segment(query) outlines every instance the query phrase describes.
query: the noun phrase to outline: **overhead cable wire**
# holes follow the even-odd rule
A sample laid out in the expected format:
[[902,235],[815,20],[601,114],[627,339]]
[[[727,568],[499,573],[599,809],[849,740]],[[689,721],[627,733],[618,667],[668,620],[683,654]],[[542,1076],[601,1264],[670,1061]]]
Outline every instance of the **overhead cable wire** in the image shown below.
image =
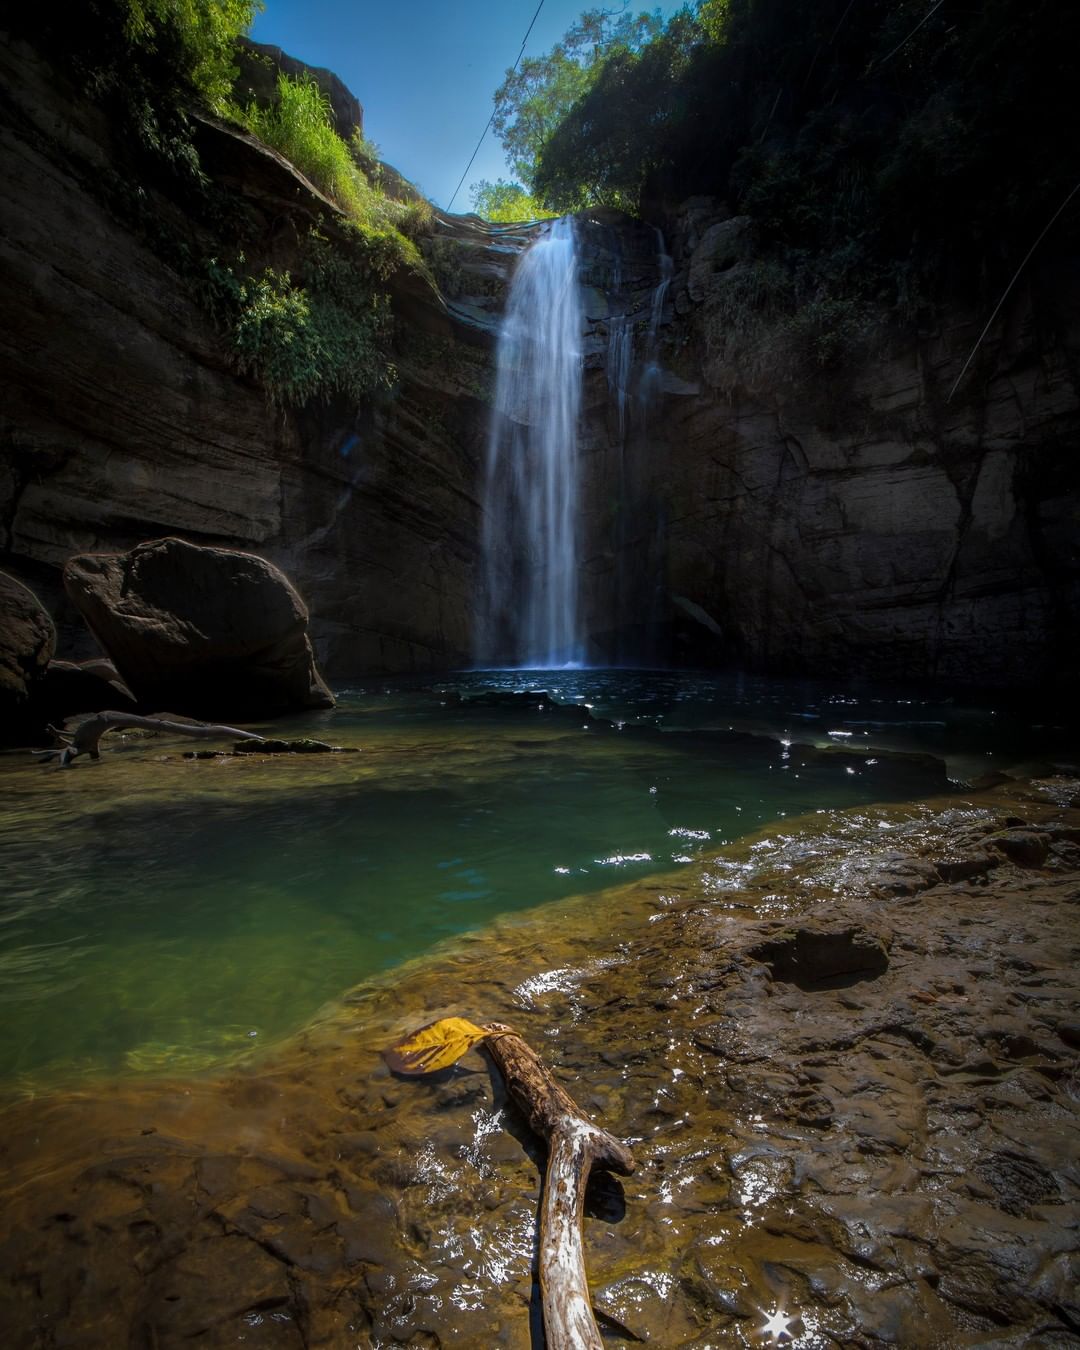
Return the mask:
[[896,47],[886,56],[876,63],[879,67],[889,62],[924,25],[943,4],[945,0],[937,0],[930,10]]
[[[491,115],[472,154],[457,186],[448,203],[446,209],[448,213],[469,172],[489,129],[492,124],[497,109],[493,108]],[[509,74],[516,73],[535,23],[543,7],[544,0],[540,0],[523,40],[517,57]]]
[[949,393],[945,403],[951,402],[969,367],[1009,294],[1032,256],[1046,235],[1080,189],[1080,182],[1077,182],[1040,233],[1019,265],[998,301],[971,351]]

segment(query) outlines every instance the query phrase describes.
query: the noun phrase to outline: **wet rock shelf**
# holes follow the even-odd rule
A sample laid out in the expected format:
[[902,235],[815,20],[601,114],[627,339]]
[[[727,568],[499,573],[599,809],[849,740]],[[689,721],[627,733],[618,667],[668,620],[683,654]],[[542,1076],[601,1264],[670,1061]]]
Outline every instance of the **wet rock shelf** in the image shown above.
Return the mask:
[[[690,870],[504,920],[357,990],[308,1030],[266,1057],[218,1077],[112,1083],[14,1105],[5,1114],[4,1322],[19,1345],[179,1344],[195,1334],[210,1347],[250,1334],[266,1345],[528,1345],[539,1155],[525,1127],[477,1056],[430,1080],[395,1081],[376,1052],[412,1025],[449,1013],[504,1017],[537,1045],[561,1083],[635,1149],[636,1174],[592,1193],[584,1226],[591,1287],[605,1343],[684,1347],[759,1342],[783,1323],[791,1345],[1072,1345],[1078,1340],[1076,906],[1080,901],[1073,783],[1058,778],[935,803],[825,814],[775,828]],[[1001,849],[1002,830],[1045,838],[1046,855]],[[988,866],[957,875],[961,858],[985,858]]]

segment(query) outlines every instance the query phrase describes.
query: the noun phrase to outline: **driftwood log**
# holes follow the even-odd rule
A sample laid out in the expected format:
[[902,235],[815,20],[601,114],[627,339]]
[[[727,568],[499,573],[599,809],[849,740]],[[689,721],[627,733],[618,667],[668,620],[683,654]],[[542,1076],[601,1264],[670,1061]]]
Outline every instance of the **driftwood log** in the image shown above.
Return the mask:
[[540,1219],[539,1273],[547,1350],[604,1350],[589,1296],[583,1248],[582,1225],[586,1185],[593,1164],[627,1175],[636,1167],[628,1147],[589,1120],[525,1041],[510,1027],[498,1023],[479,1026],[461,1017],[450,1017],[428,1024],[382,1054],[393,1072],[409,1075],[432,1073],[448,1068],[472,1047],[483,1045],[501,1072],[509,1095],[523,1113],[532,1129],[548,1143],[548,1158]]
[[508,1093],[526,1117],[532,1129],[548,1143],[548,1158],[541,1211],[539,1269],[544,1324],[548,1350],[604,1350],[588,1291],[582,1233],[585,1190],[593,1164],[629,1176],[636,1165],[628,1147],[590,1121],[554,1078],[535,1052],[512,1029],[499,1023],[485,1026],[488,1036],[483,1044],[503,1075]]
[[96,714],[79,723],[71,733],[52,728],[61,744],[57,748],[39,753],[43,761],[58,759],[60,767],[68,767],[80,754],[86,754],[92,759],[100,758],[99,742],[106,733],[114,730],[139,729],[183,735],[196,738],[225,737],[247,741],[262,741],[263,737],[251,732],[216,724],[176,722],[160,718],[138,716],[124,712],[105,711]]

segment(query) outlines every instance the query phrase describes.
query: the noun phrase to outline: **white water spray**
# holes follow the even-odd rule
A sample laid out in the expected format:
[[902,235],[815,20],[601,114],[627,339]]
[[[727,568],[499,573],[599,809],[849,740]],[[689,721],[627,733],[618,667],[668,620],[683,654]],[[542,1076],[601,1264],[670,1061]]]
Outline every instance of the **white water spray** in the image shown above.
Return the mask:
[[580,664],[584,655],[578,615],[578,483],[577,438],[581,398],[583,314],[577,277],[578,261],[573,220],[560,219],[524,253],[512,282],[497,347],[497,383],[488,452],[483,521],[483,588],[476,646],[476,660],[542,668]]

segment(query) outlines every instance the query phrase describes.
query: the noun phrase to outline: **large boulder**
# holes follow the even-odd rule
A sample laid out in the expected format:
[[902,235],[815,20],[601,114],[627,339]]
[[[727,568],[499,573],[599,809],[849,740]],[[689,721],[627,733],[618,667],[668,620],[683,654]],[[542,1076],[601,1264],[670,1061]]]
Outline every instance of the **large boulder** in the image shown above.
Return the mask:
[[79,555],[69,560],[63,571],[64,587],[141,705],[206,717],[251,720],[298,710],[333,706],[333,697],[318,672],[307,631],[308,612],[301,598],[284,574],[265,559],[246,552],[193,545],[175,537],[144,542],[124,555]]
[[51,618],[33,592],[9,575],[0,572],[0,740],[8,743],[19,738],[25,723],[28,706],[43,677],[55,648],[56,634]]

